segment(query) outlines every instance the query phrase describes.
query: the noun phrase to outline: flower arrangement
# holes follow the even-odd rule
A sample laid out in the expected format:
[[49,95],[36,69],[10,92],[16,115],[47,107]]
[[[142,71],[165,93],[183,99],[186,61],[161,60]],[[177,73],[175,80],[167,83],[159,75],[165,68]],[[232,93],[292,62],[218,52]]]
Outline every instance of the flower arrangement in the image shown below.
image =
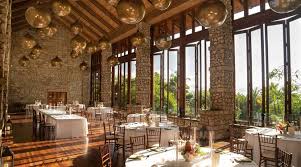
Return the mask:
[[285,123],[280,122],[276,124],[276,130],[278,130],[282,135],[283,133],[283,132],[287,130],[287,126],[289,126]]
[[206,154],[206,153],[202,151],[201,147],[197,144],[192,145],[190,141],[187,141],[185,144],[185,145],[182,149],[181,153],[185,160],[186,161],[188,162],[193,160],[195,158],[199,156],[202,156]]

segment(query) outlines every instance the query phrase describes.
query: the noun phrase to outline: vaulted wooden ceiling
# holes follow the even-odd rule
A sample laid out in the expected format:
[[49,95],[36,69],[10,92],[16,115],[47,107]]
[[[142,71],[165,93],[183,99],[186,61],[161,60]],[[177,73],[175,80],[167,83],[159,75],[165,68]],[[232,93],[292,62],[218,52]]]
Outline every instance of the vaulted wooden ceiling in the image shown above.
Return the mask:
[[[68,28],[75,22],[78,20],[84,25],[84,29],[82,35],[86,40],[90,41],[94,41],[99,40],[103,36],[107,36],[113,43],[135,33],[137,30],[135,25],[128,25],[123,23],[118,19],[116,9],[104,0],[66,0],[71,4],[72,9],[72,13],[67,16],[63,17],[53,16],[53,22],[62,24]],[[148,0],[141,0],[144,2],[146,9],[146,15],[143,21],[150,24],[154,24],[159,22],[165,19],[175,15],[201,3],[203,1],[197,0],[173,0],[171,5],[168,10],[164,11],[160,11],[156,9],[152,6]],[[25,19],[25,12],[27,8],[35,3],[35,0],[13,0],[12,11],[12,27],[13,31],[18,31],[25,28],[31,28]],[[48,2],[52,0],[45,0],[44,1]]]

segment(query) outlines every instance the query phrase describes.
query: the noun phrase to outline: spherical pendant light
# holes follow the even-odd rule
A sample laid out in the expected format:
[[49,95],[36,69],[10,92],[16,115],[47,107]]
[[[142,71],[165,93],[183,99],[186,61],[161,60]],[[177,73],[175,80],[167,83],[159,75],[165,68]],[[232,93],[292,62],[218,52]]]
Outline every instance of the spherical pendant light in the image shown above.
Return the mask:
[[112,55],[113,56],[111,56],[107,58],[107,62],[112,66],[114,66],[118,64],[119,62],[118,58]]
[[71,47],[73,50],[80,51],[85,49],[87,44],[87,42],[79,35],[77,35],[71,39]]
[[69,15],[71,11],[71,7],[69,3],[65,0],[54,0],[52,4],[52,9],[53,13],[54,13],[59,16],[65,16]]
[[23,67],[27,67],[28,66],[30,61],[29,60],[26,56],[23,56],[23,57],[19,59],[19,64]]
[[116,6],[120,0],[106,0],[106,2],[113,6]]
[[53,37],[56,33],[58,29],[57,28],[55,25],[51,24],[48,24],[50,25],[44,28],[38,29],[37,28],[37,33],[41,38],[45,38],[49,37],[49,38]]
[[166,36],[159,37],[155,42],[156,47],[160,50],[169,49],[171,47],[172,43],[172,38],[171,40],[170,36],[166,35]]
[[80,69],[83,71],[87,70],[88,69],[88,65],[84,60],[80,65]]
[[196,13],[196,18],[201,25],[205,27],[212,28],[214,28],[222,25],[224,22],[228,14],[228,12],[224,3],[219,0],[206,0],[208,1],[204,1],[199,7]]
[[78,58],[81,54],[81,52],[73,50],[72,50],[70,54],[70,57],[74,59]]
[[27,33],[27,34],[24,35],[21,40],[21,46],[25,49],[32,49],[37,43],[33,36]]
[[51,60],[51,63],[52,67],[58,67],[62,66],[62,61],[59,57],[55,57],[55,58]]
[[86,49],[88,54],[92,54],[96,52],[97,52],[98,48],[96,44],[91,42],[89,44],[88,42]]
[[140,32],[136,33],[131,39],[131,43],[133,47],[138,47],[144,45],[146,42],[147,44],[147,38]]
[[30,56],[32,59],[36,59],[41,55],[42,51],[42,49],[40,45],[36,45],[33,49],[30,55]]
[[123,22],[127,24],[136,24],[140,22],[144,18],[145,14],[145,7],[142,1],[140,0],[120,0],[116,7],[117,12],[119,19]]
[[301,1],[299,0],[268,0],[268,3],[270,7],[274,12],[279,13],[288,13],[293,11],[299,7],[301,3]]
[[75,23],[71,25],[71,32],[75,35],[76,35],[82,32],[83,30],[83,28],[82,23],[81,25],[79,21],[75,22]]
[[111,48],[111,44],[107,39],[103,38],[100,40],[99,39],[98,45],[99,49],[103,51],[108,49]]
[[151,4],[157,9],[161,10],[165,10],[168,9],[169,5],[170,6],[172,2],[172,0],[150,0]]
[[25,17],[27,21],[32,27],[37,28],[44,28],[48,26],[50,24],[51,20],[51,16],[49,12],[45,9],[40,7],[34,7],[32,6],[28,8],[25,13]]

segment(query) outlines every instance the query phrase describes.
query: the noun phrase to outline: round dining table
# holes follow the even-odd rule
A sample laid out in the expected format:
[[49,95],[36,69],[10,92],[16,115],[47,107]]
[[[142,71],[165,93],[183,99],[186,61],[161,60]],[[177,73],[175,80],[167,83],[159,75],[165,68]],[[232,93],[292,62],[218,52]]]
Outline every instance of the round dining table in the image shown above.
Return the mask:
[[[146,115],[147,114],[138,113],[134,113],[136,114],[129,114],[127,117],[127,122],[138,122],[142,121],[141,122],[145,121]],[[167,119],[166,115],[161,115],[161,116],[158,114],[150,114],[150,119],[154,121],[158,121],[162,122],[162,121],[166,121]],[[160,120],[161,117],[161,121]]]
[[280,132],[275,130],[277,129],[258,127],[254,127],[256,128],[247,129],[246,131],[246,135],[245,137],[248,142],[249,145],[253,146],[253,158],[256,163],[259,163],[259,158],[260,152],[259,147],[258,134],[271,135],[269,136],[278,135],[277,146],[279,148],[282,150],[293,154],[292,163],[293,167],[300,167],[301,165],[301,133],[297,131],[295,135],[283,135],[279,133]]
[[139,136],[146,135],[146,128],[161,128],[161,140],[160,145],[163,146],[168,146],[168,142],[171,140],[175,140],[177,138],[179,131],[179,130],[178,126],[168,122],[169,123],[159,123],[159,126],[148,126],[146,123],[142,122],[132,122],[128,123],[124,123],[119,126],[124,127],[125,127],[125,140],[128,141],[130,140],[130,137],[134,137]]
[[[128,158],[125,163],[125,167],[164,167],[212,167],[212,162],[210,156],[209,151],[205,151],[209,154],[199,157],[197,157],[193,160],[189,162],[186,162],[180,152],[176,151],[176,147],[168,147],[157,150],[155,149],[149,149],[140,151],[135,153]],[[258,165],[253,161],[247,158],[242,155],[229,152],[219,153],[219,158],[216,160],[215,167],[257,167]],[[209,148],[205,148],[209,150]]]

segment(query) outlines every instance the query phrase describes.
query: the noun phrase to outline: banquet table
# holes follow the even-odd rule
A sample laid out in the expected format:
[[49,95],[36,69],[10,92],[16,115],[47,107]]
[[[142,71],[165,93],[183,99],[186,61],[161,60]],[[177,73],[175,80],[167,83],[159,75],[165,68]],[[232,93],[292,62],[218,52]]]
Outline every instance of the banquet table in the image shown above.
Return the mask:
[[293,154],[292,165],[296,167],[300,167],[301,165],[301,133],[297,131],[295,135],[282,135],[277,131],[274,129],[270,128],[254,127],[256,128],[247,129],[246,132],[246,139],[251,146],[253,146],[253,154],[254,160],[257,164],[259,161],[259,150],[258,133],[266,135],[278,135],[277,145],[280,149],[288,152]]
[[142,122],[133,122],[131,123],[125,123],[120,125],[121,127],[125,127],[125,140],[128,141],[130,140],[130,137],[134,137],[139,136],[146,135],[146,128],[161,128],[161,146],[168,146],[168,141],[176,139],[177,135],[178,137],[179,130],[178,126],[171,124],[163,123],[159,123],[159,127],[149,127],[146,123]]
[[76,115],[50,115],[48,118],[47,122],[52,124],[55,125],[56,133],[56,137],[57,139],[68,138],[82,137],[87,136],[88,132],[88,126],[87,119],[83,117]]
[[[145,158],[141,160],[135,160],[128,158],[126,161],[125,166],[128,167],[162,167],[160,166],[169,167],[211,167],[211,160],[209,156],[209,154],[202,157],[198,157],[191,161],[192,162],[187,162],[184,160],[182,155],[178,152],[176,151],[175,147],[169,147],[164,150],[160,152],[149,149],[137,152],[135,155],[143,155]],[[256,163],[252,161],[248,162],[238,162],[234,159],[244,158],[246,158],[242,155],[229,152],[227,153],[221,153],[220,156],[217,167],[257,167]],[[178,153],[178,161],[176,158],[176,154]]]
[[100,114],[103,121],[104,120],[106,119],[106,115],[109,113],[113,113],[113,109],[110,107],[88,107],[87,112],[93,113],[92,114],[92,116],[95,120],[96,114]]

